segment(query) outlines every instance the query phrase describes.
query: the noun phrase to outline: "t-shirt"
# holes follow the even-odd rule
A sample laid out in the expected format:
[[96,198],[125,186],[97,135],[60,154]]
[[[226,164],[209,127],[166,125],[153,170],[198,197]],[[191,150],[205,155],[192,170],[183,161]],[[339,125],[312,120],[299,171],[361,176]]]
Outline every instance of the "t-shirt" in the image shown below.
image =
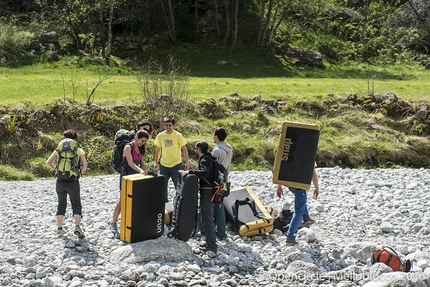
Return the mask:
[[168,135],[165,130],[157,135],[155,140],[154,145],[161,148],[161,157],[160,164],[165,167],[170,168],[175,166],[181,163],[181,147],[186,145],[188,143],[180,132],[174,131]]

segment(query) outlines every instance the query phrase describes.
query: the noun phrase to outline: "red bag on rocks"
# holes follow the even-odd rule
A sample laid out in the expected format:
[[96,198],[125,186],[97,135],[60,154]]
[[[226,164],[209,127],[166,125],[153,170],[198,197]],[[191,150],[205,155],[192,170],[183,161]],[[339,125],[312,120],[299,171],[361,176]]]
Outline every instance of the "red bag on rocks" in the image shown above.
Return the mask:
[[389,247],[386,247],[386,246],[381,248],[374,250],[372,255],[371,262],[373,264],[377,262],[381,262],[385,264],[390,267],[393,271],[397,271],[408,272],[411,270],[412,265],[410,260],[403,261],[398,255],[396,251]]

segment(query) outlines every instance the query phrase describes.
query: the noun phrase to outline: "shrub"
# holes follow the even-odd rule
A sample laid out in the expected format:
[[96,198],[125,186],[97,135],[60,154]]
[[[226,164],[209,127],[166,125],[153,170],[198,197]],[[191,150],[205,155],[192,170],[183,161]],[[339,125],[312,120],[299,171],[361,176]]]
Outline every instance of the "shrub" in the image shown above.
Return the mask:
[[15,25],[12,21],[10,24],[0,20],[0,63],[5,64],[12,62],[18,61],[23,58],[32,55],[29,51],[31,40],[33,35],[29,32],[20,27]]

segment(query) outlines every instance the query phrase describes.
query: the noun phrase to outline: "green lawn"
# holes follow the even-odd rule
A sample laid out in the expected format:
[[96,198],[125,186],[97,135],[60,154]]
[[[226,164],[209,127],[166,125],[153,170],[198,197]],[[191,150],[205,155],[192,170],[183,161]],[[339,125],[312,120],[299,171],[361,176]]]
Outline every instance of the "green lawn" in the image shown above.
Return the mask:
[[[229,71],[228,67],[223,67],[226,77],[193,76],[193,72],[190,68],[189,87],[189,96],[194,99],[199,100],[211,98],[219,98],[233,93],[237,93],[242,96],[249,97],[259,94],[265,99],[307,100],[311,101],[316,98],[323,97],[329,94],[339,96],[351,94],[366,95],[370,92],[378,93],[395,92],[400,99],[420,101],[429,99],[430,81],[430,71],[418,65],[414,66],[395,65],[391,66],[373,67],[356,65],[352,66],[329,66],[323,70],[292,70],[284,72],[285,76],[264,76],[264,71],[258,71],[256,66],[255,78],[249,76],[249,67],[241,67],[243,74],[248,76],[240,77],[240,70]],[[26,102],[36,105],[60,98],[74,99],[83,102],[107,70],[110,77],[98,86],[93,102],[101,104],[141,98],[138,81],[133,70],[124,68],[113,68],[105,69],[94,65],[83,68],[76,64],[64,63],[53,64],[47,63],[18,68],[0,68],[0,101],[2,105],[11,106]],[[215,62],[213,67],[209,65],[208,70],[219,68]]]

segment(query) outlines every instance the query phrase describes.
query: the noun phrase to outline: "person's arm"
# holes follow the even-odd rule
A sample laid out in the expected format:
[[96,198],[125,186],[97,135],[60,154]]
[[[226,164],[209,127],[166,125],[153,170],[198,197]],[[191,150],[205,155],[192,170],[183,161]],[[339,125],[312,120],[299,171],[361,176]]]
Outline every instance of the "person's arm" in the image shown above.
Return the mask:
[[144,174],[148,174],[148,170],[146,166],[144,161],[144,157],[142,155],[141,160],[141,168],[143,169],[144,173]]
[[219,149],[215,148],[217,149],[213,149],[212,153],[212,157],[213,155],[216,159],[216,160],[220,162],[220,154]]
[[82,175],[83,172],[87,170],[88,164],[87,160],[86,159],[85,154],[81,154],[79,157],[80,169],[80,174]]
[[200,178],[201,177],[207,178],[211,169],[210,162],[204,158],[202,158],[200,162],[200,165],[198,165],[202,168],[198,170],[186,170],[182,172],[182,176],[184,176],[188,174],[194,174],[198,177]]
[[55,151],[51,154],[51,155],[46,162],[47,167],[51,170],[54,171],[56,170],[56,166],[52,163],[57,159],[57,155]]
[[312,181],[314,185],[315,189],[313,193],[313,197],[316,198],[319,196],[319,187],[318,178],[315,167],[313,170],[312,179]]
[[280,198],[282,197],[283,193],[282,185],[280,184],[278,184],[276,194],[277,192],[277,196]]
[[185,145],[181,147],[182,152],[184,156],[185,162],[185,169],[188,170],[190,169],[190,165],[188,151],[186,145]]
[[161,147],[159,147],[157,146],[155,151],[155,155],[154,170],[157,171],[158,169],[158,164],[160,159],[161,151]]
[[131,152],[132,152],[132,148],[131,145],[126,145],[124,148],[123,154],[125,155],[128,165],[133,169],[138,172],[142,174],[145,174],[143,169],[135,164],[133,161],[133,158]]

